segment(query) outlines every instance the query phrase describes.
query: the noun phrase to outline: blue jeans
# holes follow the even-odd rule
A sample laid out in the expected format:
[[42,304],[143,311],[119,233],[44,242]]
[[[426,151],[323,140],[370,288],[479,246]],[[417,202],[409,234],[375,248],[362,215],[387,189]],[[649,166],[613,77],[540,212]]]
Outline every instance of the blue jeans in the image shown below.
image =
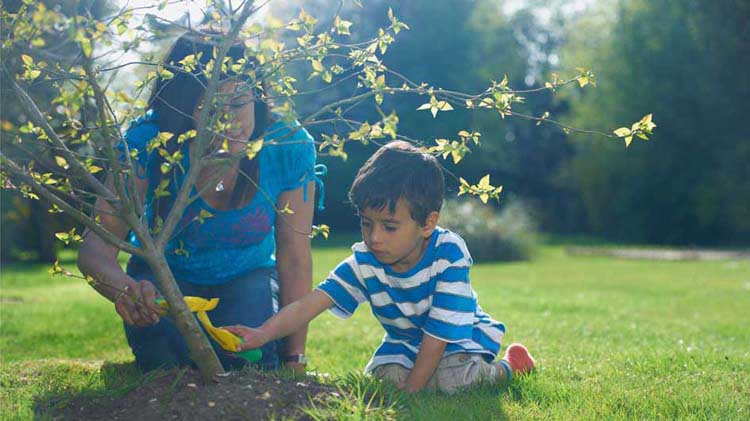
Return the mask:
[[[206,286],[176,281],[183,295],[207,298],[219,298],[219,303],[215,309],[207,313],[214,326],[222,326],[239,324],[257,328],[275,313],[274,309],[272,285],[276,283],[277,274],[275,269],[265,268],[255,270],[226,284]],[[144,372],[156,369],[176,366],[195,365],[189,358],[189,349],[170,316],[164,316],[155,325],[141,328],[125,324],[125,333],[138,367]],[[281,341],[272,341],[261,348],[263,356],[260,362],[251,365],[261,369],[274,370],[280,367],[279,353],[282,349]],[[211,343],[221,363],[226,370],[236,370],[248,364],[246,360],[237,357],[232,353],[224,350],[209,337]],[[129,264],[127,273],[136,280],[149,280],[153,282],[153,275],[147,267]],[[158,290],[158,285],[154,281],[154,285]]]

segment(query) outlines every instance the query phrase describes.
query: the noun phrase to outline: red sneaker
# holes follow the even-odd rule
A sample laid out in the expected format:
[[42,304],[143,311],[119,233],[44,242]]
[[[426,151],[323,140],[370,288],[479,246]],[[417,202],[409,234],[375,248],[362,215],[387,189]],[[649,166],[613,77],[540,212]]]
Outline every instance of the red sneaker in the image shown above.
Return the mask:
[[512,343],[506,350],[505,356],[503,357],[509,364],[514,374],[522,374],[530,372],[534,368],[535,364],[534,358],[531,355],[528,350],[524,345],[517,343]]

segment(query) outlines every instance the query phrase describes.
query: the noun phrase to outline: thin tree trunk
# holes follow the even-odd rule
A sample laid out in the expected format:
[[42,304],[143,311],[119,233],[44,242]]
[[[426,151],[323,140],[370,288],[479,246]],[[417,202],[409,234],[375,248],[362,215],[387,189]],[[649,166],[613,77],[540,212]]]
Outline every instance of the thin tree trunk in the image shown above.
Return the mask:
[[205,382],[208,383],[214,380],[216,375],[225,373],[223,368],[206,335],[200,327],[196,319],[190,311],[187,306],[164,257],[160,256],[149,262],[159,286],[160,291],[169,303],[170,313],[174,319],[175,325],[187,344],[190,353],[190,357],[197,365]]

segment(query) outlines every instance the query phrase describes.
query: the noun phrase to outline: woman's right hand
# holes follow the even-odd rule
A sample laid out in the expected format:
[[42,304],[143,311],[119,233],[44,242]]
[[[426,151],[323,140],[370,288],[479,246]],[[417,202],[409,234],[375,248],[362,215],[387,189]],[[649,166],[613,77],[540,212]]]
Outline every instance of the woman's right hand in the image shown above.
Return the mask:
[[160,314],[164,311],[156,304],[157,293],[155,287],[150,281],[144,280],[136,282],[131,278],[124,290],[119,292],[115,297],[114,303],[117,312],[126,324],[133,325],[139,327],[145,327],[158,323]]

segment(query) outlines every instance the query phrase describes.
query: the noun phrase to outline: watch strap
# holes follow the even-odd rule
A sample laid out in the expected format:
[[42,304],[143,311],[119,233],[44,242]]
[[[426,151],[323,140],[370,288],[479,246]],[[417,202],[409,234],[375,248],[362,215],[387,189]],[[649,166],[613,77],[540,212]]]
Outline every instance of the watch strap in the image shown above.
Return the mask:
[[283,356],[282,360],[285,362],[293,362],[302,364],[306,364],[308,362],[307,357],[303,354],[290,354],[292,355],[287,355]]

